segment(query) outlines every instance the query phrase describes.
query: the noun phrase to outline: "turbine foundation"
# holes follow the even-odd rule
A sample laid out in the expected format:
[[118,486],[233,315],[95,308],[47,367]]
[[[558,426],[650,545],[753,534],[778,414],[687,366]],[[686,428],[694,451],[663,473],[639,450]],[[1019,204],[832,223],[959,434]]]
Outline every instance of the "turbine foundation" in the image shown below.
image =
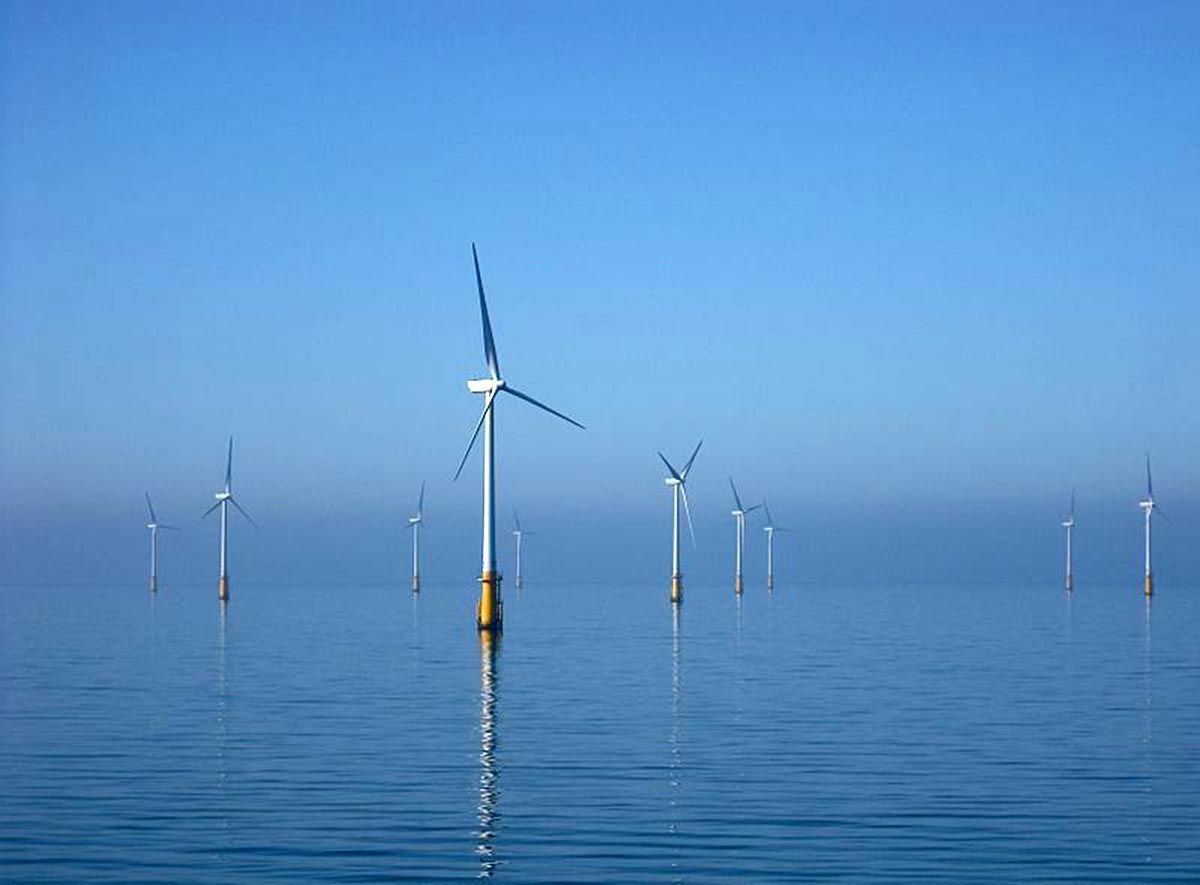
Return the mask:
[[503,613],[503,608],[499,592],[500,577],[496,571],[484,571],[480,578],[481,591],[476,610],[477,620],[477,629],[481,631],[502,631]]
[[157,576],[151,576],[149,582],[149,588],[151,592],[156,592],[158,588],[157,587]]
[[1073,591],[1073,577],[1071,574],[1067,574],[1065,580],[1065,590],[1069,592]]
[[1151,573],[1146,573],[1144,581],[1144,595],[1149,598],[1153,592],[1153,581]]
[[773,575],[768,575],[767,580],[767,586],[768,590],[772,590],[774,587],[774,580]]
[[412,577],[412,582],[411,586],[412,592],[416,593],[420,593],[420,578],[417,574]]
[[220,576],[218,584],[218,598],[222,601],[227,601],[229,597],[229,585],[227,576]]
[[670,599],[672,603],[681,604],[683,600],[683,581],[681,573],[672,576],[671,582]]
[[736,594],[741,595],[743,592],[743,577],[740,575],[735,575],[734,588]]

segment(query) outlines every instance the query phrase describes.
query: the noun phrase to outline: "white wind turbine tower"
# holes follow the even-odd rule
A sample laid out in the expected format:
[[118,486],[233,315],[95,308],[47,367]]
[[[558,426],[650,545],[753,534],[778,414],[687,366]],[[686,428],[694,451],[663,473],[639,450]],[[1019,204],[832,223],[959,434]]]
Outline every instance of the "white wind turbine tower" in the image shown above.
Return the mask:
[[1073,489],[1071,495],[1070,514],[1067,520],[1062,522],[1062,526],[1066,529],[1066,554],[1065,587],[1067,591],[1073,591],[1073,529],[1075,525],[1075,490]]
[[686,483],[687,477],[702,444],[702,439],[697,445],[681,471],[677,471],[660,451],[658,455],[666,466],[670,474],[663,482],[672,489],[673,499],[672,568],[670,598],[672,602],[678,604],[682,602],[683,594],[683,578],[680,568],[680,505],[681,497],[693,546],[695,548],[695,537],[686,492]]
[[739,594],[743,593],[743,585],[742,564],[745,535],[745,515],[758,509],[762,505],[755,505],[749,508],[743,506],[732,478],[729,481],[735,500],[736,509],[731,512],[735,519],[736,541],[735,570],[735,593]]
[[150,532],[150,571],[149,588],[151,592],[156,592],[158,588],[158,533],[159,529],[174,530],[179,530],[177,527],[159,523],[156,516],[149,494],[145,493],[150,521],[145,525]]
[[481,630],[501,630],[503,617],[495,552],[495,502],[494,403],[501,392],[512,394],[582,429],[583,425],[510,386],[501,376],[495,344],[490,323],[475,244],[472,248],[483,330],[484,353],[490,378],[468,380],[468,390],[485,396],[483,410],[455,475],[455,480],[460,474],[482,427],[483,431],[483,505],[481,591],[476,613],[477,628]]
[[767,521],[767,525],[763,528],[767,535],[767,586],[768,590],[772,590],[774,585],[773,564],[773,548],[774,534],[777,532],[786,532],[790,530],[775,526],[765,498],[762,505]]
[[423,501],[426,483],[422,481],[416,515],[408,519],[408,527],[412,532],[412,590],[415,594],[420,591],[419,546],[419,537],[420,527],[423,521]]
[[514,509],[514,520],[516,528],[512,533],[515,538],[516,556],[516,574],[515,583],[517,588],[520,589],[523,583],[522,568],[522,544],[524,536],[536,534],[533,532],[523,530],[516,512]]
[[1151,559],[1151,524],[1152,514],[1156,506],[1153,495],[1150,457],[1147,452],[1146,462],[1147,497],[1138,504],[1143,509],[1145,516],[1145,558],[1144,593],[1148,598],[1153,592],[1153,585]]
[[233,497],[231,485],[231,475],[233,444],[233,436],[229,440],[225,481],[223,490],[215,494],[216,503],[201,516],[207,516],[219,507],[220,511],[220,572],[218,586],[218,596],[220,600],[227,601],[229,596],[229,586],[227,565],[228,561],[228,505],[232,504],[249,522],[257,528],[257,524]]

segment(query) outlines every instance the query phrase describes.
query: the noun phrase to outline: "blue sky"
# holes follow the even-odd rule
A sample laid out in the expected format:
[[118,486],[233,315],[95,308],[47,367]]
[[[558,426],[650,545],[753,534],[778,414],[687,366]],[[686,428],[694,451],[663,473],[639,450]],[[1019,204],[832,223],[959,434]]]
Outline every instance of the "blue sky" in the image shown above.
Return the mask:
[[1173,519],[1158,548],[1169,569],[1200,576],[1195,552],[1200,426],[1194,391],[1200,372],[1200,175],[1200,8],[1193,3],[625,4],[86,4],[6,2],[1,7],[0,235],[0,451],[5,570],[11,577],[139,574],[142,490],[189,530],[177,543],[187,576],[208,577],[214,528],[195,521],[221,480],[225,436],[238,436],[237,491],[265,531],[239,540],[250,573],[385,579],[398,558],[394,531],[423,478],[430,480],[431,556],[447,576],[477,570],[478,457],[454,486],[448,482],[480,407],[462,382],[484,372],[469,247],[478,242],[502,364],[510,381],[589,425],[583,433],[512,400],[498,414],[502,503],[556,529],[550,573],[655,574],[669,505],[654,450],[682,458],[698,436],[707,440],[692,482],[702,537],[697,570],[728,571],[728,475],[803,531],[793,551],[807,573],[970,579],[982,571],[1027,577],[1057,566],[1060,512],[1073,484],[1095,517],[1094,573],[1120,580],[1137,571],[1142,452],[1154,452],[1158,495]]

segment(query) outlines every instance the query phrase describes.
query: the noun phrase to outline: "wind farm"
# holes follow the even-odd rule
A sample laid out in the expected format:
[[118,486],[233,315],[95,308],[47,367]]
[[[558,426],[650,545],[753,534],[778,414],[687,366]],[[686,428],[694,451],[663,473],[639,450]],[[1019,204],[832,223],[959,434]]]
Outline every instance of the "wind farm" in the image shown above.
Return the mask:
[[103,3],[96,0],[8,0],[0,15],[0,655],[0,879],[43,882],[257,882],[757,883],[1188,882],[1200,871],[1200,667],[1200,416],[1191,393],[1199,378],[1200,2],[1006,3],[729,4]]

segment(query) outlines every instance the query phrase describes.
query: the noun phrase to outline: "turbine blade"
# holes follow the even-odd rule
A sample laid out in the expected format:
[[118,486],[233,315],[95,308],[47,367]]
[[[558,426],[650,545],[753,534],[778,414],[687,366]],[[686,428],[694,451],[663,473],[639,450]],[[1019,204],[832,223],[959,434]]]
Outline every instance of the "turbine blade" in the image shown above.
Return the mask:
[[730,476],[729,481],[735,500],[737,510],[745,512],[739,496],[735,485],[731,477]]
[[177,530],[175,531],[183,530],[178,527],[171,525],[158,524],[160,525],[156,526],[160,529],[171,530]]
[[1075,489],[1072,489],[1071,497],[1070,512],[1070,516],[1073,522],[1075,515],[1075,506],[1076,494]]
[[260,528],[253,518],[247,513],[235,499],[231,497],[227,500],[257,529]]
[[755,505],[745,509],[743,512],[744,514],[748,514],[757,510],[763,506],[761,505]]
[[692,542],[693,549],[696,549],[696,543],[693,524],[690,512],[689,502],[687,497],[685,484],[681,483],[679,487],[681,492],[690,535]]
[[220,506],[221,501],[217,501],[216,503],[202,514],[202,519],[206,517]]
[[661,452],[656,452],[666,466],[672,477],[681,483],[683,483],[683,479]]
[[686,478],[699,451],[702,445],[703,440],[701,438],[688,460],[685,464],[681,473],[681,479],[686,479]]
[[482,319],[485,358],[487,362],[491,376],[495,380],[500,379],[500,373],[495,345],[487,307],[475,243],[471,243]]
[[425,490],[425,481],[422,481],[417,511],[417,518],[420,519],[423,512],[423,501]]
[[486,402],[479,419],[475,427],[469,443],[454,475],[454,480],[457,480],[470,453],[484,421],[495,400],[495,390],[487,394]]
[[765,497],[762,504],[767,521],[769,527],[773,527],[773,519],[769,510]]
[[152,524],[153,523],[157,523],[157,519],[151,501],[149,494],[146,491],[145,496]]
[[1153,502],[1153,497],[1152,480],[1150,458],[1148,451],[1146,457],[1146,473],[1147,483],[1148,499]]
[[518,532],[522,532],[522,528],[517,513],[514,508],[514,520]]
[[568,422],[581,429],[586,429],[583,425],[568,416],[549,407],[530,396],[521,392],[510,386],[506,385],[500,389],[526,401]]
[[228,492],[231,490],[231,472],[233,445],[233,438],[231,435],[229,439],[227,462],[227,469],[225,479],[225,491]]

